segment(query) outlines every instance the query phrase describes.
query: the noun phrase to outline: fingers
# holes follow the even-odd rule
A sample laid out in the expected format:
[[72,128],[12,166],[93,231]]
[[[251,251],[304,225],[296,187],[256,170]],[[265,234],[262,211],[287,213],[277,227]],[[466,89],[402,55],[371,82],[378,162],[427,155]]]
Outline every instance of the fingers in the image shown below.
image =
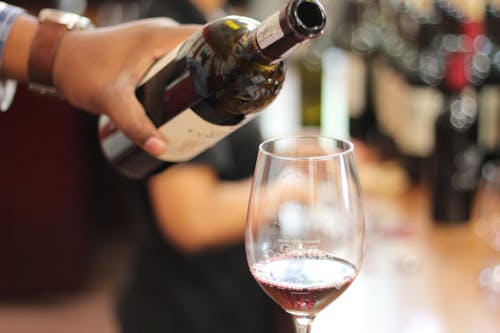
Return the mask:
[[[166,140],[147,116],[143,107],[137,99],[135,95],[135,88],[146,72],[156,60],[162,56],[184,40],[198,28],[194,26],[178,27],[176,22],[168,19],[154,20],[150,22],[162,30],[167,29],[170,33],[166,34],[164,30],[162,34],[151,34],[148,37],[162,35],[162,40],[154,38],[149,40],[151,46],[145,47],[148,52],[136,52],[128,53],[126,64],[122,67],[127,69],[116,79],[111,87],[104,94],[103,99],[104,113],[108,115],[119,129],[136,144],[152,155],[157,157],[165,152],[167,148]],[[167,44],[164,36],[169,36]]]
[[201,26],[195,25],[185,25],[173,26],[166,25],[162,26],[158,26],[159,30],[157,34],[151,35],[152,37],[151,45],[152,45],[154,57],[158,59],[184,41],[189,37],[195,32],[199,30]]
[[143,108],[133,93],[127,94],[123,93],[120,98],[115,98],[113,105],[109,105],[106,113],[120,130],[137,145],[152,155],[157,157],[165,152],[167,148],[167,144],[163,136],[148,117]]
[[[135,143],[154,156],[158,156],[166,152],[167,146],[165,139],[147,116],[142,106],[136,98],[133,91],[125,92],[121,92],[122,97],[113,99],[117,105],[107,109],[111,112],[105,112],[115,123],[118,128]],[[135,87],[153,62],[168,52],[176,45],[180,43],[196,31],[199,27],[194,25],[178,27],[176,21],[168,20],[162,20],[163,26],[168,29],[176,26],[173,36],[170,33],[169,43],[165,43],[164,36],[163,37],[162,43],[155,43],[152,51],[149,57],[145,57],[141,54],[131,54],[125,67],[130,69],[127,75],[122,76],[124,85],[131,84]]]

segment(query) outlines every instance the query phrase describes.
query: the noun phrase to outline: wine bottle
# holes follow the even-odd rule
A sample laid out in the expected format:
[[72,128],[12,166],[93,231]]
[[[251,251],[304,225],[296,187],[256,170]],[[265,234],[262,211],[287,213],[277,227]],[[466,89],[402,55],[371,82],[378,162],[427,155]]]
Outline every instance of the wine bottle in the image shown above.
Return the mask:
[[404,82],[401,86],[401,94],[405,103],[399,111],[399,125],[394,137],[398,150],[398,156],[411,181],[418,183],[427,180],[427,173],[428,160],[432,152],[434,143],[434,124],[443,107],[443,98],[436,86],[442,79],[444,74],[441,57],[434,45],[439,36],[439,21],[433,3],[429,1],[409,1],[401,5],[397,28],[401,39],[399,55],[393,59],[395,69],[403,76]]
[[432,201],[432,215],[436,223],[464,223],[469,221],[473,196],[477,183],[479,167],[481,162],[481,155],[477,145],[477,128],[478,102],[476,89],[470,83],[467,68],[467,55],[462,52],[452,52],[447,55],[447,69],[442,89],[447,98],[445,111],[438,118],[435,129],[436,143],[433,158]]
[[445,57],[446,73],[441,86],[442,91],[447,97],[445,112],[441,114],[436,123],[436,141],[433,165],[432,200],[432,213],[434,220],[438,223],[466,223],[470,217],[473,196],[477,185],[482,156],[477,143],[477,126],[479,109],[478,92],[484,79],[484,72],[479,69],[481,60],[475,56],[482,53],[481,45],[484,41],[484,25],[485,3],[480,1],[463,0],[459,9],[458,35],[447,34],[447,39],[442,45],[442,51]]
[[484,154],[484,162],[493,159],[500,158],[500,0],[490,1],[487,11],[486,20],[487,45],[486,49],[490,64],[489,74],[485,83],[480,92],[479,97],[480,107],[478,123],[478,143]]
[[142,179],[162,170],[173,164],[191,159],[249,121],[260,111],[270,104],[280,91],[285,75],[285,66],[283,61],[290,52],[303,42],[321,34],[326,22],[326,13],[318,0],[290,0],[278,11],[260,24],[251,18],[233,15],[208,23],[169,54],[156,62],[146,74],[136,91],[137,97],[144,107],[148,116],[169,141],[167,152],[158,158],[153,157],[132,142],[105,116],[101,116],[99,124],[99,135],[104,155],[118,171],[129,178]]
[[372,73],[371,63],[380,37],[378,31],[376,24],[376,18],[378,14],[378,9],[372,1],[362,0],[345,0],[344,19],[333,32],[332,37],[333,44],[337,47],[343,50],[347,59],[347,98],[349,117],[349,132],[350,136],[360,139],[366,139],[367,134],[374,126],[375,120],[374,118],[371,91],[371,81]]
[[392,158],[396,155],[397,150],[394,139],[398,126],[398,117],[404,101],[400,98],[402,83],[404,79],[395,68],[393,60],[396,56],[401,44],[401,39],[397,33],[398,8],[397,3],[392,1],[379,1],[377,7],[377,13],[375,22],[378,36],[373,56],[371,60],[370,77],[370,86],[371,102],[373,111],[374,125],[372,129],[367,133],[367,142],[378,152],[385,158]]
[[297,65],[300,76],[301,106],[301,125],[305,128],[319,128],[321,124],[321,91],[322,69],[322,58],[324,49],[321,39],[317,39],[317,40],[309,44],[297,62]]

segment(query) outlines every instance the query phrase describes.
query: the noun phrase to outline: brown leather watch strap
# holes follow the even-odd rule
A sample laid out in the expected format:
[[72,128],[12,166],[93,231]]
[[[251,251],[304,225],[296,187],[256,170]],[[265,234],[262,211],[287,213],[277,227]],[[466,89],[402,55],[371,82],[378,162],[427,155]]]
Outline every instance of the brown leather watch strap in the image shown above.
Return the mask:
[[62,37],[68,30],[65,25],[50,21],[43,21],[39,23],[39,27],[34,39],[31,49],[28,64],[28,73],[30,82],[51,86],[53,86],[52,72],[56,53]]

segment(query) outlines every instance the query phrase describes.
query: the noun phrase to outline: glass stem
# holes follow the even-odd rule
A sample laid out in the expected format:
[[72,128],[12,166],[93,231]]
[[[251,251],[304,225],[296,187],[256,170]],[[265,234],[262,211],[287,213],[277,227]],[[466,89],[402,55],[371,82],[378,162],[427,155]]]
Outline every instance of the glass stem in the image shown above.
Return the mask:
[[312,325],[314,318],[313,316],[295,316],[294,319],[296,329],[296,333],[310,333],[312,329]]

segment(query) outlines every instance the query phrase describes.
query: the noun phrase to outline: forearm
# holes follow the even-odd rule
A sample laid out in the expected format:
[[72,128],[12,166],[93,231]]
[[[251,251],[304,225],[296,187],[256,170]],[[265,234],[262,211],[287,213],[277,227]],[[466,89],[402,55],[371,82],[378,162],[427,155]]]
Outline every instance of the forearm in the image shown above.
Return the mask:
[[[205,211],[204,215],[209,217],[209,221],[203,224],[199,231],[200,237],[199,236],[200,244],[207,246],[227,245],[242,241],[244,233],[246,220],[246,216],[251,185],[250,179],[236,182],[219,182],[213,190],[212,194],[206,201],[204,207]],[[203,220],[203,216],[199,216],[199,220]]]
[[5,45],[1,65],[1,77],[13,79],[20,81],[28,81],[28,59],[32,43],[38,27],[38,23],[37,19],[24,13],[16,18],[12,26]]
[[250,180],[246,180],[234,182],[220,182],[211,169],[205,167],[191,166],[178,166],[171,168],[166,172],[152,179],[150,183],[150,194],[157,222],[165,237],[181,249],[189,252],[201,250],[205,248],[230,245],[242,241],[244,232],[247,208],[250,189]]
[[[163,154],[168,147],[164,136],[160,133],[146,113],[143,106],[136,97],[135,90],[141,79],[154,62],[169,52],[199,28],[194,26],[180,26],[175,22],[166,18],[139,20],[107,28],[98,28],[91,30],[72,30],[73,24],[81,23],[80,28],[88,27],[88,20],[78,16],[64,14],[72,22],[58,23],[64,21],[58,14],[63,14],[52,11],[45,11],[45,19],[39,24],[37,18],[27,15],[23,9],[0,1],[0,101],[0,110],[7,110],[15,92],[15,80],[54,86],[67,102],[77,109],[108,116],[120,130],[136,144],[155,157]],[[10,89],[2,88],[9,83]],[[2,79],[14,79],[9,82]]]

